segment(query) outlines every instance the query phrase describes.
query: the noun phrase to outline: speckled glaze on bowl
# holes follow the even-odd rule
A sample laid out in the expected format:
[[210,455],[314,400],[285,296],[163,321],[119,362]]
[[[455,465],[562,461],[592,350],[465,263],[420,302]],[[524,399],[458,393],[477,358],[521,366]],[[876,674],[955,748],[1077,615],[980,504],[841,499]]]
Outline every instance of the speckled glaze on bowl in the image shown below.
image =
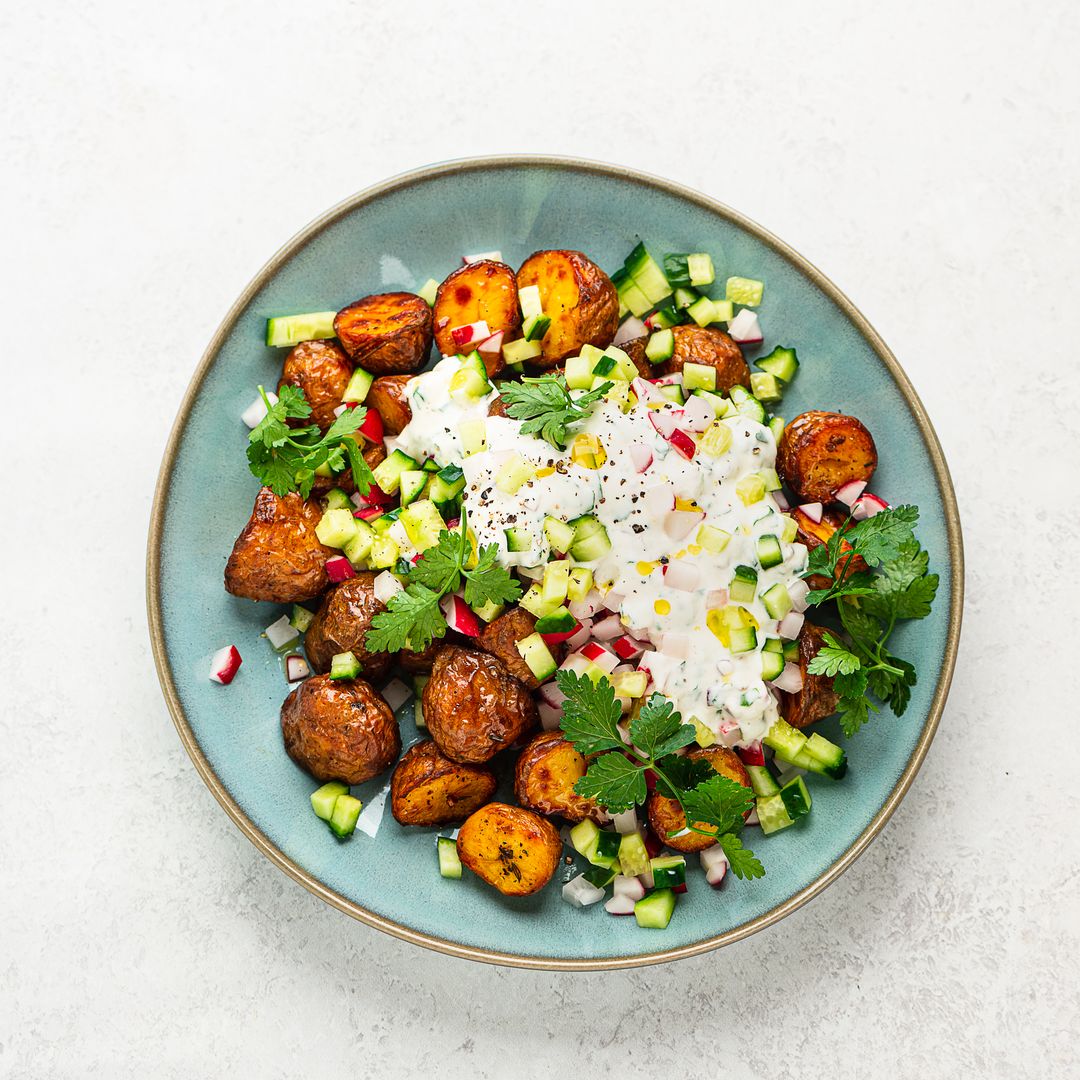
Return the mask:
[[[812,266],[767,231],[710,199],[669,182],[612,166],[560,158],[516,157],[449,162],[401,176],[352,197],[306,228],[275,255],[238,299],[207,349],[183,401],[163,459],[151,521],[147,571],[150,632],[161,685],[182,741],[215,797],[253,843],[288,874],[338,909],[403,939],[464,958],[536,968],[591,969],[644,965],[692,955],[742,938],[781,918],[815,895],[851,864],[881,829],[911,784],[932,739],[947,695],[959,637],[963,572],[960,527],[953,490],[937,439],[919,400],[895,358],[851,303]],[[885,712],[847,745],[852,767],[843,782],[814,781],[814,812],[797,826],[765,839],[751,829],[751,843],[768,868],[765,879],[708,888],[697,868],[667,930],[642,930],[629,918],[611,918],[599,904],[582,912],[561,901],[558,880],[530,899],[505,899],[470,875],[451,883],[438,876],[433,830],[404,830],[386,810],[376,838],[359,833],[342,844],[311,814],[307,797],[316,785],[283,752],[277,714],[287,689],[280,663],[261,633],[284,609],[232,598],[222,588],[223,565],[258,490],[244,459],[246,430],[238,419],[260,384],[275,385],[284,353],[264,346],[265,319],[272,315],[339,308],[366,293],[416,288],[429,277],[442,279],[466,252],[499,249],[513,266],[537,248],[581,248],[611,271],[641,236],[654,252],[705,250],[713,253],[719,280],[737,273],[767,282],[761,315],[768,342],[796,345],[803,365],[782,406],[788,418],[811,406],[854,413],[874,432],[882,461],[873,488],[890,501],[916,502],[923,513],[919,533],[942,583],[932,616],[895,633],[897,650],[916,664],[921,678],[903,719]],[[236,643],[245,661],[234,683],[224,688],[207,679],[209,655],[225,643]],[[417,738],[409,702],[400,711],[405,745]],[[382,780],[359,789],[365,804],[378,799]],[[833,723],[823,733],[841,739]]]

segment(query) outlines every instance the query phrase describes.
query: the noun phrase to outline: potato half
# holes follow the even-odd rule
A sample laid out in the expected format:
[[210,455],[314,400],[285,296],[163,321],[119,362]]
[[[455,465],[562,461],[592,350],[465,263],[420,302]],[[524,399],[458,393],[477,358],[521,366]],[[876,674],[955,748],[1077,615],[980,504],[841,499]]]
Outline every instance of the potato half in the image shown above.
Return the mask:
[[537,892],[551,880],[560,861],[563,846],[559,834],[550,822],[529,810],[501,803],[489,803],[470,816],[461,827],[457,840],[457,851],[462,863],[488,884],[508,896],[524,896]]

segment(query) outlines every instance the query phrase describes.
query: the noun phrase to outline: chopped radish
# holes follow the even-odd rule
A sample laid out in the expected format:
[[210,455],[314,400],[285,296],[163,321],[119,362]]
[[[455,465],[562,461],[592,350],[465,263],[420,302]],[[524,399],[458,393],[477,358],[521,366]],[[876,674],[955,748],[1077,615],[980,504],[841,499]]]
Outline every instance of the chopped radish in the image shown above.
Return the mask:
[[566,700],[566,696],[558,686],[556,682],[547,682],[540,687],[538,693],[542,700],[553,707],[561,707],[563,702]]
[[706,605],[707,609],[723,608],[729,603],[729,593],[727,589],[711,589],[706,595]]
[[744,344],[756,344],[762,341],[763,337],[757,313],[745,308],[728,323],[728,334],[737,342]]
[[478,618],[465,602],[463,597],[453,594],[445,597],[440,601],[440,606],[450,628],[469,637],[478,637],[480,632],[480,623]]
[[382,690],[382,695],[392,711],[396,712],[412,695],[412,691],[401,679],[394,678],[389,681]]
[[662,643],[659,650],[664,655],[679,659],[687,659],[689,654],[689,635],[682,633],[663,633]]
[[348,559],[342,556],[336,556],[327,560],[325,567],[328,577],[332,582],[337,583],[347,580],[355,576],[355,572],[351,564]]
[[764,751],[763,746],[760,740],[756,740],[745,746],[739,746],[735,747],[736,752],[745,765],[763,766],[765,763]]
[[349,407],[348,403],[343,402],[333,410],[333,415],[337,418],[341,416]]
[[363,421],[357,429],[357,433],[370,442],[376,444],[382,442],[384,437],[384,425],[381,416],[377,410],[368,406]]
[[645,335],[647,331],[646,325],[641,320],[634,316],[630,316],[620,326],[612,342],[616,347],[626,342]]
[[790,505],[786,497],[782,491],[775,491],[771,493],[774,500],[781,511],[785,512],[790,509]]
[[687,460],[692,460],[696,452],[696,444],[690,435],[680,429],[676,428],[672,433],[669,440],[676,451]]
[[486,321],[480,320],[472,324],[451,328],[451,335],[455,345],[461,347],[487,339],[492,336],[491,332]]
[[802,629],[805,619],[805,615],[800,612],[791,611],[781,619],[778,625],[778,633],[780,637],[790,640],[797,639]]
[[563,714],[563,710],[559,707],[553,706],[544,701],[538,702],[538,710],[541,722],[541,725],[544,730],[555,730],[560,727]]
[[760,824],[756,806],[755,806],[745,820],[745,824],[748,826],[756,826]]
[[[617,916],[628,916],[634,914],[636,901],[632,897],[625,895],[620,896],[616,894],[607,900],[604,905],[605,909],[609,914]],[[641,891],[644,893],[644,886]]]
[[[645,889],[639,878],[619,874],[613,880],[612,884],[614,896],[628,897],[635,901],[643,898],[645,894]],[[627,815],[634,816],[634,811],[630,810],[624,815],[615,815],[616,831],[623,835],[628,835],[617,827],[619,818]],[[637,830],[628,830],[632,832]]]
[[272,646],[276,651],[281,649],[298,638],[298,630],[292,626],[288,615],[282,615],[279,619],[266,628],[265,633]]
[[567,648],[572,651],[577,650],[590,639],[591,625],[591,620],[587,618],[579,620],[579,628],[566,642]]
[[700,571],[692,564],[683,560],[677,560],[665,565],[663,569],[664,584],[673,589],[689,592],[695,591],[700,584]]
[[477,345],[477,350],[483,358],[493,357],[498,359],[501,353],[505,331],[498,331]]
[[242,664],[242,658],[234,645],[228,645],[215,653],[210,663],[210,679],[223,685],[229,685]]
[[645,511],[651,522],[658,524],[664,520],[670,512],[674,511],[674,495],[672,489],[665,484],[648,488],[642,496]]
[[834,492],[833,496],[836,501],[849,506],[853,506],[855,502],[863,492],[867,485],[865,481],[854,480],[843,485]]
[[[254,429],[267,416],[267,407],[260,395],[241,415],[242,422],[250,429]],[[275,393],[267,391],[266,396],[271,405],[276,404],[278,399]]]
[[644,444],[635,442],[629,445],[628,452],[636,472],[640,474],[645,472],[652,465],[654,458],[653,452],[651,448]]
[[871,517],[889,508],[887,503],[883,500],[869,492],[864,492],[854,503],[851,508],[852,516],[858,520],[863,520]]
[[298,654],[290,654],[286,659],[286,678],[289,683],[299,682],[310,675],[310,668],[305,658]]
[[580,676],[591,666],[591,662],[581,651],[568,654],[560,666],[560,670],[571,671]]
[[596,903],[604,898],[604,890],[593,885],[581,874],[566,883],[562,889],[562,898],[575,907],[584,907]]
[[721,845],[716,845],[701,851],[700,856],[701,867],[705,872],[706,881],[715,888],[720,886],[724,879],[728,868],[728,862]]
[[671,538],[677,540],[685,539],[705,519],[705,513],[700,511],[687,511],[673,510],[666,517],[664,521],[664,531]]
[[715,421],[716,413],[712,405],[704,397],[692,395],[687,401],[684,407],[684,414],[681,426],[688,431],[696,433],[704,432]]
[[794,611],[799,612],[804,612],[808,606],[807,601],[808,592],[810,591],[809,583],[804,579],[797,579],[789,584],[788,589],[791,599]]
[[367,506],[354,511],[353,517],[366,521],[370,521],[383,515],[383,507],[379,506]]
[[373,583],[373,591],[376,598],[383,604],[388,604],[393,597],[404,588],[400,580],[390,570],[384,570],[375,577]]
[[721,742],[728,747],[733,747],[742,740],[742,734],[741,729],[737,721],[733,720],[725,720],[719,726],[718,735]]
[[358,509],[363,509],[367,507],[381,507],[389,505],[394,501],[393,497],[384,492],[378,485],[373,482],[369,485],[369,490],[365,495],[359,491],[352,493],[351,500]]
[[802,504],[797,509],[814,523],[821,523],[823,512],[823,504],[819,502]]
[[614,612],[620,609],[625,599],[623,595],[616,592],[611,588],[604,596],[604,605],[607,610]]
[[568,607],[572,615],[580,621],[590,618],[601,607],[601,598],[598,590],[591,590],[583,600],[571,601]]
[[463,256],[462,257],[463,266],[473,263],[481,261],[490,261],[503,262],[501,251],[496,250]]
[[663,405],[668,403],[668,399],[661,393],[651,381],[638,377],[632,380],[632,389],[639,402],[643,404],[652,404]]
[[611,642],[611,646],[614,652],[623,660],[632,660],[638,658],[644,651],[644,645],[625,634],[620,637],[616,638]]
[[648,419],[656,431],[669,442],[678,424],[682,418],[682,410],[662,409],[658,410],[649,410]]
[[618,658],[598,643],[594,641],[585,644],[580,651],[580,655],[590,662],[601,668],[606,674],[610,674],[618,664]]
[[591,636],[598,641],[603,642],[613,641],[614,639],[623,635],[625,631],[619,615],[612,614],[596,621],[592,627]]
[[[654,378],[649,381],[655,386],[676,385],[682,386],[682,371]],[[664,397],[665,402],[671,400]]]
[[772,685],[776,688],[789,693],[798,693],[803,688],[803,679],[799,664],[787,663],[782,672],[776,679],[772,680]]
[[546,645],[557,645],[576,637],[581,631],[581,625],[578,621],[572,630],[544,633],[540,634]]

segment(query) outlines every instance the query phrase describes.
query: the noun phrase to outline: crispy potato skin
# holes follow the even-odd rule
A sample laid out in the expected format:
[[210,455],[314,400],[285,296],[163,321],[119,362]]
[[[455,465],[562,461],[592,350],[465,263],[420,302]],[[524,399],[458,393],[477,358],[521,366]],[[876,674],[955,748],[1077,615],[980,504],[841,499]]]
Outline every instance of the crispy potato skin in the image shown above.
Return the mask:
[[558,833],[550,822],[529,810],[500,803],[489,803],[470,816],[461,827],[457,841],[457,851],[462,863],[488,884],[507,896],[525,896],[539,891],[551,880],[558,866],[562,851],[562,843]]
[[648,340],[645,335],[622,343],[617,347],[625,352],[633,363],[641,377],[647,379],[655,378],[660,373],[649,361],[645,352],[645,346]]
[[334,410],[342,404],[342,397],[353,371],[353,364],[339,346],[329,340],[301,342],[286,355],[277,391],[286,385],[292,385],[302,390],[312,410],[310,417],[292,423],[297,426],[316,423],[324,433],[335,420]]
[[[442,356],[454,356],[463,351],[454,343],[451,330],[480,321],[486,322],[491,333],[504,332],[504,343],[518,337],[521,320],[515,273],[509,265],[492,260],[482,260],[461,267],[451,273],[439,287],[433,310],[435,343]],[[506,369],[501,354],[484,361],[490,378]]]
[[534,285],[539,287],[544,314],[552,319],[551,326],[541,341],[543,355],[530,362],[530,367],[551,368],[563,362],[567,357],[579,354],[583,345],[588,343],[603,349],[609,345],[618,328],[618,300],[615,288],[606,274],[581,252],[570,250],[549,250],[535,252],[523,263],[517,274],[518,288]]
[[309,677],[285,699],[281,711],[281,725],[285,748],[292,759],[319,781],[337,780],[347,784],[360,784],[386,770],[396,759],[401,747],[398,724],[390,707],[370,684],[361,679],[333,681],[327,674]]
[[[827,542],[836,530],[843,525],[847,516],[831,509],[823,509],[821,522],[815,522],[796,506],[790,513],[796,523],[798,531],[797,540],[811,550]],[[861,556],[855,555],[843,569],[838,565],[835,580],[839,581],[853,573],[868,570],[867,565]],[[826,575],[816,574],[807,579],[812,589],[829,588],[830,580]],[[850,545],[845,541],[841,541],[841,551],[850,551]]]
[[843,414],[821,411],[809,411],[798,416],[785,427],[778,446],[776,465],[780,477],[803,502],[832,502],[837,489],[854,480],[870,481],[877,466],[877,451],[871,434],[858,419]]
[[396,655],[399,665],[403,671],[412,674],[427,674],[431,672],[436,655],[443,642],[435,638],[422,652],[417,652],[410,649],[402,649]]
[[425,364],[430,354],[433,335],[431,310],[424,300],[412,293],[396,292],[365,297],[342,309],[335,318],[334,328],[343,349],[355,363],[374,375],[416,372]]
[[436,826],[462,821],[490,800],[498,784],[494,774],[488,767],[454,762],[444,756],[433,741],[428,740],[412,746],[400,760],[394,771],[391,784],[391,810],[398,824],[416,826]]
[[371,653],[364,646],[363,641],[374,615],[385,610],[385,605],[374,596],[374,572],[360,572],[354,577],[338,584],[324,599],[305,636],[305,650],[313,670],[320,673],[328,672],[335,654],[352,651],[360,662],[364,678],[376,681],[386,674],[391,659],[388,653]]
[[839,696],[834,689],[834,679],[821,674],[809,674],[806,669],[810,661],[824,645],[824,631],[820,627],[805,621],[799,636],[799,664],[803,679],[803,688],[797,693],[782,693],[780,705],[781,716],[795,728],[803,728],[834,713],[838,707]]
[[405,388],[413,376],[409,375],[390,375],[380,377],[374,380],[369,390],[365,404],[379,412],[382,419],[385,431],[389,434],[399,434],[412,418],[411,408],[405,394]]
[[497,396],[490,402],[488,413],[488,417],[507,417],[506,404],[501,396]]
[[477,644],[486,652],[499,658],[513,676],[530,689],[536,689],[540,684],[517,650],[516,642],[534,633],[536,618],[522,608],[513,608],[484,627],[477,640]]
[[750,388],[750,370],[739,346],[729,335],[713,327],[699,327],[693,324],[673,326],[674,346],[673,356],[659,366],[658,374],[665,375],[681,372],[686,362],[710,366],[716,369],[716,390],[724,393],[735,384]]
[[298,492],[279,498],[268,488],[263,487],[257,495],[251,517],[235,542],[225,568],[224,577],[226,591],[235,596],[278,603],[292,603],[311,599],[321,594],[329,584],[325,568],[325,561],[338,553],[319,542],[315,530],[321,517],[321,509],[315,501],[302,499]]
[[453,760],[465,763],[484,763],[538,724],[538,711],[532,696],[497,657],[448,644],[439,650],[434,663],[431,676],[423,691],[423,712],[430,734],[444,754]]
[[[698,833],[689,833],[683,836],[668,836],[669,832],[686,827],[686,818],[677,801],[654,790],[649,796],[645,806],[650,827],[663,844],[675,850],[686,853],[698,852],[713,846],[716,841]],[[750,784],[749,776],[737,754],[726,747],[711,746],[690,751],[688,757],[706,760],[715,771],[749,788]],[[702,827],[708,828],[702,823],[695,823]]]
[[515,770],[515,795],[520,805],[545,815],[558,815],[570,822],[579,822],[587,818],[602,823],[609,817],[593,800],[584,798],[573,791],[573,785],[586,773],[587,761],[564,737],[560,731],[552,730],[537,733],[524,748],[518,759]]

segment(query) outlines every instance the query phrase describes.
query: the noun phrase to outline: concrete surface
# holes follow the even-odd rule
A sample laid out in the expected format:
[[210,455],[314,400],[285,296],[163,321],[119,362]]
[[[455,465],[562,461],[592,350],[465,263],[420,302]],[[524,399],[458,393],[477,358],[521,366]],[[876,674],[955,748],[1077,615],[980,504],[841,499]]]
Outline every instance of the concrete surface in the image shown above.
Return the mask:
[[[1072,3],[740,4],[448,4],[70,2],[0,8],[0,166],[5,328],[2,440],[7,495],[2,516],[4,688],[0,727],[0,1076],[17,1078],[359,1075],[385,1077],[601,1076],[643,1071],[806,1080],[855,1076],[1021,1078],[1078,1076],[1078,813],[1074,682],[1077,663],[1077,281],[1080,276],[1078,10]],[[144,546],[152,486],[165,436],[196,359],[233,297],[276,246],[331,203],[381,178],[437,159],[503,151],[560,152],[641,166],[707,191],[778,232],[846,289],[892,345],[924,398],[953,467],[968,545],[968,608],[958,670],[942,729],[910,797],[866,856],[822,897],[775,928],[717,954],[654,970],[580,976],[507,971],[459,962],[398,943],[329,909],[272,868],[224,817],[185,756],[159,697],[143,615]]]

